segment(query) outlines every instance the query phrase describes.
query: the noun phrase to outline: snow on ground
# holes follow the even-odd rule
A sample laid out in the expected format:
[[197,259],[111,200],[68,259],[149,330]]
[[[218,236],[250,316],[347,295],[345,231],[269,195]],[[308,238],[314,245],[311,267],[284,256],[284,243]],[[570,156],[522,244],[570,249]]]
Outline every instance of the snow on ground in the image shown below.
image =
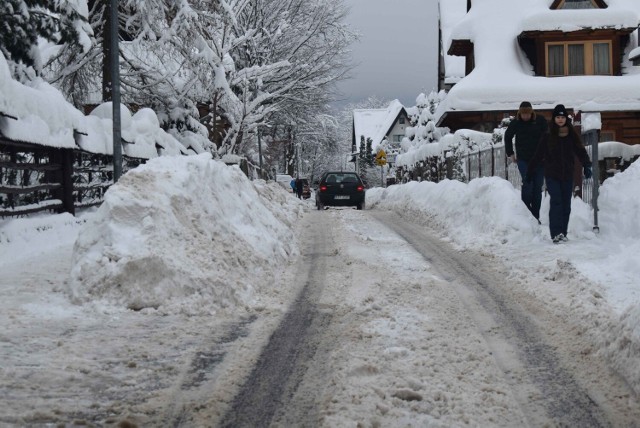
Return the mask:
[[599,346],[599,351],[607,355],[617,369],[623,374],[636,391],[640,391],[640,221],[640,194],[637,190],[640,180],[640,162],[635,162],[624,172],[606,180],[600,190],[598,223],[600,234],[593,233],[594,217],[590,206],[578,198],[573,199],[568,235],[570,240],[567,244],[555,245],[551,243],[548,226],[549,197],[544,195],[541,210],[541,225],[537,224],[520,200],[520,194],[508,181],[494,177],[476,179],[467,184],[454,181],[410,183],[385,189],[373,189],[367,192],[367,208],[383,208],[411,214],[413,219],[443,230],[443,238],[457,245],[462,249],[468,248],[481,251],[504,260],[512,269],[505,279],[522,285],[529,293],[557,308],[558,314],[569,311],[581,314],[586,331]]
[[[176,406],[176,400],[189,400],[190,389],[205,383],[196,368],[183,369],[197,355],[234,355],[239,366],[249,367],[268,335],[268,327],[246,326],[256,319],[273,326],[298,291],[282,275],[299,254],[300,217],[313,208],[311,200],[301,202],[276,183],[249,182],[239,170],[201,156],[161,157],[128,173],[111,189],[101,208],[76,215],[37,215],[26,218],[0,220],[0,322],[4,327],[0,337],[0,423],[56,423],[91,413],[112,421],[149,422],[154,409]],[[468,183],[412,183],[367,191],[367,209],[395,209],[442,231],[442,238],[460,247],[477,250],[503,261],[511,269],[504,278],[583,327],[599,349],[624,374],[636,391],[640,391],[640,227],[639,162],[606,181],[600,192],[600,234],[593,234],[590,206],[575,198],[567,245],[553,245],[548,235],[548,197],[543,200],[541,227],[532,219],[511,184],[498,178],[481,178]],[[336,375],[338,394],[349,398],[354,374],[365,376],[394,360],[408,358],[406,351],[419,345],[410,342],[414,320],[437,320],[437,311],[427,304],[415,313],[405,311],[411,302],[401,299],[367,300],[375,294],[375,282],[352,277],[346,303],[375,306],[390,317],[371,321],[364,329],[375,338],[368,349],[335,349],[347,359]],[[425,287],[415,279],[424,275],[424,264],[388,239],[352,227],[363,242],[345,253],[347,265],[376,265],[381,258],[398,261],[392,270],[398,283],[414,284],[417,294]],[[243,370],[229,370],[209,395],[227,403]],[[470,400],[466,412],[483,415],[482,406],[512,407],[499,391],[478,401]],[[386,420],[403,424],[413,411],[410,405],[382,409]],[[243,329],[241,344],[229,349],[208,349],[206,345]],[[358,419],[358,414],[337,407],[329,422],[339,425]],[[472,373],[486,355],[479,355],[477,360],[455,360],[459,371]],[[443,414],[462,404],[439,402],[447,396],[434,390],[429,402],[442,407]],[[380,388],[392,389],[402,396],[409,388],[384,375]],[[503,420],[500,411],[486,410],[483,421]],[[431,369],[446,372],[454,362],[443,360]],[[480,388],[488,372],[480,372],[475,382]],[[435,344],[447,340],[434,336]]]
[[325,350],[331,371],[324,376],[330,380],[322,382],[319,375],[310,383],[324,392],[320,398],[323,408],[323,426],[336,427],[356,426],[433,427],[462,426],[512,426],[525,425],[526,421],[509,385],[497,368],[490,350],[455,289],[409,243],[359,210],[331,210],[322,214],[331,217],[331,222],[337,226],[331,238],[336,244],[336,262],[343,265],[330,271],[344,273],[327,280],[321,303],[333,308],[333,321],[337,323],[342,339],[330,342],[333,349]]

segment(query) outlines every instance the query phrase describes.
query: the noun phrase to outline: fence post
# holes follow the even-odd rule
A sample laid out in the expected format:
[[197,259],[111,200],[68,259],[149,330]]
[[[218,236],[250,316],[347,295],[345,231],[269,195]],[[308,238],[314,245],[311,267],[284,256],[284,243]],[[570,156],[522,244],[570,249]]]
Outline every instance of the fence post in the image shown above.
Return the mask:
[[505,173],[505,177],[508,182],[509,180],[509,173],[508,169],[509,163],[508,159],[506,155],[506,150],[505,150],[503,158]]
[[494,148],[495,147],[491,146],[491,168],[492,170],[491,175],[492,177],[495,176],[495,161]]
[[598,217],[598,204],[597,202],[599,190],[599,165],[598,142],[598,133],[601,126],[601,117],[600,113],[588,112],[582,112],[583,140],[586,145],[591,145],[592,175],[593,186],[592,193],[592,206],[594,213],[594,221],[593,232],[599,232]]
[[75,209],[73,197],[73,158],[74,154],[72,149],[63,149],[60,154],[60,158],[62,171],[61,178],[61,182],[63,189],[62,196],[63,210],[75,216]]

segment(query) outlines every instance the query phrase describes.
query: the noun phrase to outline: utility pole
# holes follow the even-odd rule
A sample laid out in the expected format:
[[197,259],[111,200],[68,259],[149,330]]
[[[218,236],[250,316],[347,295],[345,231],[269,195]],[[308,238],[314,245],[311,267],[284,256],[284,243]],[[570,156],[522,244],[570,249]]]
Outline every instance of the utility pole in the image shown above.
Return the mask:
[[115,184],[122,174],[122,153],[121,130],[120,101],[119,53],[118,9],[117,4],[117,0],[111,0],[109,13],[110,47],[111,77],[111,90],[113,133],[113,178]]

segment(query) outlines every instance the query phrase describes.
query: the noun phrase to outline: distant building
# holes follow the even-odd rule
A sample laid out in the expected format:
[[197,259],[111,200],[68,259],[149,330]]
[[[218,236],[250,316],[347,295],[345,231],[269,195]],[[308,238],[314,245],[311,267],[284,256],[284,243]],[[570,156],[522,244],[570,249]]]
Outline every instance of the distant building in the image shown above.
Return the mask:
[[398,100],[393,100],[386,109],[353,109],[352,144],[355,152],[359,151],[360,142],[363,137],[365,141],[371,138],[373,152],[374,154],[385,139],[389,142],[391,146],[399,146],[405,135],[405,130],[409,125],[409,118],[406,109]]

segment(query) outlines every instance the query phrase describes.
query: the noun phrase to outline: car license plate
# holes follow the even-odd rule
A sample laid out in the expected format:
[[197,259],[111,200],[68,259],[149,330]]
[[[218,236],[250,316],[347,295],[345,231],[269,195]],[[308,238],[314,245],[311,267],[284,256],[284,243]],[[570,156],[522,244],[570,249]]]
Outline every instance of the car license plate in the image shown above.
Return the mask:
[[335,198],[336,200],[339,199],[343,200],[350,199],[350,196],[348,195],[336,195]]

